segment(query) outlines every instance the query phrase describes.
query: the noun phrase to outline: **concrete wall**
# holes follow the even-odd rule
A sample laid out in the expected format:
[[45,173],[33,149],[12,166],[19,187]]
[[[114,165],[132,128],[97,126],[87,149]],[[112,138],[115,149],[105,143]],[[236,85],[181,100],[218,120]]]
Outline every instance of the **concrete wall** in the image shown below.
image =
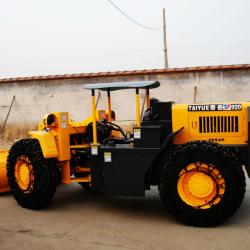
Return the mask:
[[[16,97],[12,110],[10,114],[7,126],[11,124],[37,124],[43,114],[53,111],[69,111],[71,119],[81,120],[90,114],[90,92],[82,89],[84,83],[108,82],[117,81],[158,80],[161,82],[161,87],[152,91],[151,96],[167,101],[174,101],[177,103],[192,103],[194,98],[194,87],[197,86],[197,102],[221,102],[241,100],[243,101],[250,100],[250,70],[238,70],[234,71],[220,71],[200,73],[180,73],[123,77],[123,78],[112,77],[87,79],[67,80],[48,80],[30,81],[14,83],[0,83],[0,124],[2,124],[7,114],[13,95]],[[122,120],[135,118],[134,91],[128,90],[126,91],[118,91],[112,93],[112,107],[116,110],[117,118]],[[98,108],[105,108],[106,98],[106,93],[102,92]],[[145,94],[141,93],[141,101]]]

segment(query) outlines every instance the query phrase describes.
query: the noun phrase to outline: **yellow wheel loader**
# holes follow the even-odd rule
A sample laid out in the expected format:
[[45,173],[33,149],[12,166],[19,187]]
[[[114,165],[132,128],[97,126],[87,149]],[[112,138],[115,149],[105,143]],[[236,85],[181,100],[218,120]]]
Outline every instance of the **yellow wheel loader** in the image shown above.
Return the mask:
[[[30,138],[21,140],[14,143],[10,150],[0,152],[0,192],[6,192],[10,190],[16,200],[22,207],[32,209],[40,209],[48,205],[52,200],[58,184],[80,183],[87,191],[97,191],[112,195],[135,196],[145,196],[145,190],[149,190],[151,186],[158,186],[161,199],[168,210],[176,217],[184,223],[195,226],[214,226],[225,221],[231,217],[241,205],[244,197],[246,184],[243,165],[249,177],[250,173],[250,150],[249,146],[250,128],[250,103],[244,102],[196,104],[175,104],[171,102],[162,102],[150,97],[150,89],[159,87],[161,83],[152,81],[140,82],[85,84],[84,88],[90,90],[92,98],[91,105],[92,109],[91,116],[81,122],[71,121],[67,112],[55,112],[45,115],[39,125],[38,131],[29,132]],[[111,106],[111,93],[126,89],[135,89],[135,110],[136,118],[132,133],[127,133],[115,122],[115,114]],[[95,94],[96,90],[105,91],[107,95],[107,110],[97,110]],[[141,116],[139,94],[141,90],[145,91],[147,109]]]

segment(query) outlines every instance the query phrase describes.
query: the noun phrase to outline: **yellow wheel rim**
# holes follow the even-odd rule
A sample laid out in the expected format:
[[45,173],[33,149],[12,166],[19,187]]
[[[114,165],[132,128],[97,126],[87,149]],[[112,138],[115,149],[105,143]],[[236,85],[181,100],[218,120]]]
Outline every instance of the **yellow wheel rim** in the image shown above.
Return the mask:
[[211,165],[206,164],[196,162],[198,163],[191,163],[184,169],[179,173],[179,177],[178,181],[177,186],[178,193],[181,199],[187,204],[197,209],[206,209],[210,208],[214,205],[218,204],[221,200],[225,192],[225,181],[218,169]]
[[34,177],[33,172],[33,168],[31,163],[27,157],[25,156],[20,156],[17,161],[15,167],[15,177],[19,187],[24,191],[31,191],[33,188]]

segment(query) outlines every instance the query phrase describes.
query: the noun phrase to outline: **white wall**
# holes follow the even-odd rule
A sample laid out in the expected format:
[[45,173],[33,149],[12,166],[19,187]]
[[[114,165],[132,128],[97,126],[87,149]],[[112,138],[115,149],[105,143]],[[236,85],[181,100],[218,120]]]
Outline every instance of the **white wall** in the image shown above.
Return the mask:
[[[153,97],[166,101],[174,101],[177,103],[192,103],[194,98],[194,87],[197,86],[197,102],[222,102],[239,100],[244,101],[250,100],[250,70],[241,70],[236,71],[217,72],[195,73],[180,73],[164,75],[158,75],[116,78],[114,77],[93,79],[89,80],[85,79],[71,80],[57,80],[29,81],[21,83],[0,83],[0,123],[2,124],[7,114],[13,95],[16,97],[7,125],[9,124],[28,123],[37,124],[43,114],[54,111],[69,111],[71,119],[81,120],[90,114],[90,92],[82,89],[83,83],[96,82],[146,80],[158,80],[162,83],[160,87],[151,91]],[[116,91],[111,93],[113,108],[116,112],[118,119],[133,119],[135,116],[135,99],[133,90],[128,90],[124,91]],[[102,92],[98,108],[105,108],[106,98],[106,93]],[[142,90],[141,97],[141,103],[144,95]]]

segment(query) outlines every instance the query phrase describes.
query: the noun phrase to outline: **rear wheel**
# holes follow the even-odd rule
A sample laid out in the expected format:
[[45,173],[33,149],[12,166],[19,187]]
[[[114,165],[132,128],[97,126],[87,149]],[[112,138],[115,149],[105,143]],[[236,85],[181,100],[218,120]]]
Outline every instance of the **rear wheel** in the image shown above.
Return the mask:
[[[78,183],[86,192],[90,192],[92,191],[91,187],[91,183],[89,182],[78,182]],[[75,173],[75,176],[76,178],[80,178],[85,177],[89,175],[89,173],[84,173],[78,172],[80,173]]]
[[188,224],[196,226],[213,226],[223,222],[233,215],[240,205],[244,197],[245,189],[245,177],[241,166],[234,153],[221,145],[203,141],[197,141],[185,144],[178,147],[172,152],[168,156],[163,170],[159,187],[160,195],[163,202],[170,212],[182,221]]
[[55,193],[58,180],[60,174],[59,169],[56,163],[56,159],[44,159],[41,148],[38,140],[34,139],[24,139],[17,142],[11,147],[7,161],[7,173],[10,187],[13,194],[16,200],[22,207],[32,209],[39,209],[43,208],[49,204],[53,198]]
[[79,185],[87,192],[91,192],[92,190],[91,189],[91,185],[92,184],[88,183],[79,182]]

